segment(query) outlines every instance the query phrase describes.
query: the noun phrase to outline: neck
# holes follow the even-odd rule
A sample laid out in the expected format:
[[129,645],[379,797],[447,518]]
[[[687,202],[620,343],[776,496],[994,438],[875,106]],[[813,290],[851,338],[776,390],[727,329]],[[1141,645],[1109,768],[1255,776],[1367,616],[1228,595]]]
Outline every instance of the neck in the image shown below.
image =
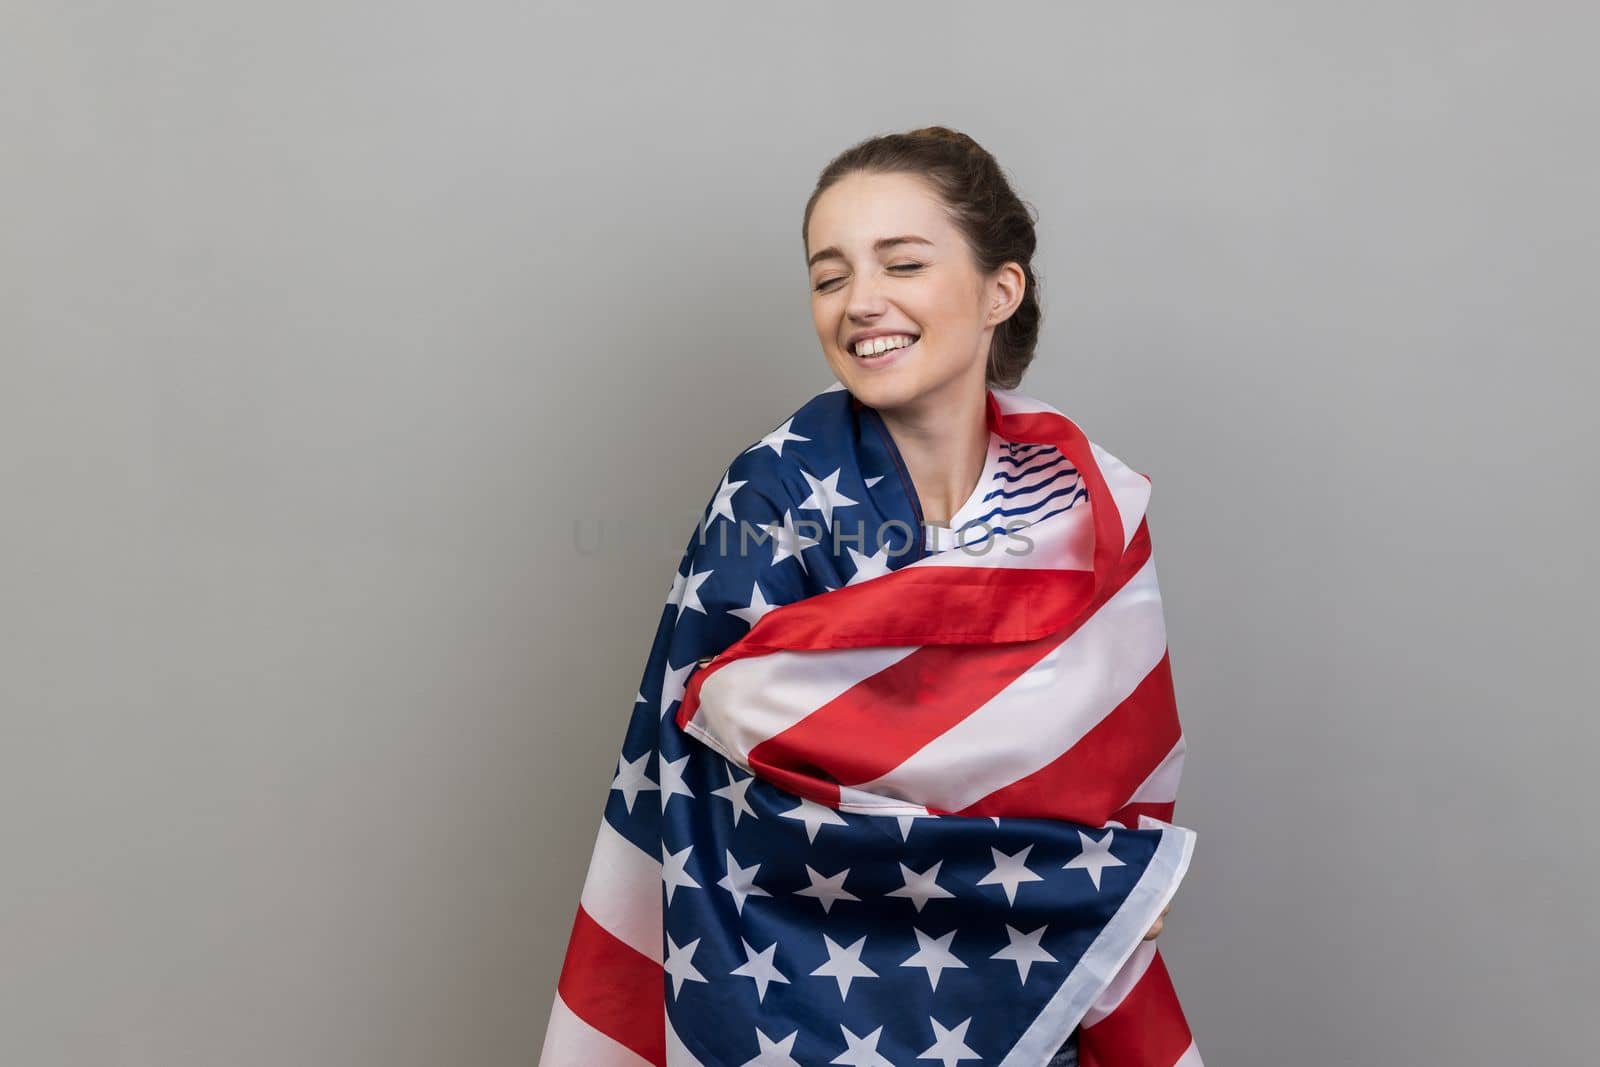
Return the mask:
[[925,523],[945,525],[976,488],[987,454],[990,433],[987,423],[987,387],[980,381],[981,392],[965,391],[958,399],[920,405],[916,408],[898,408],[880,412],[904,461],[916,491]]

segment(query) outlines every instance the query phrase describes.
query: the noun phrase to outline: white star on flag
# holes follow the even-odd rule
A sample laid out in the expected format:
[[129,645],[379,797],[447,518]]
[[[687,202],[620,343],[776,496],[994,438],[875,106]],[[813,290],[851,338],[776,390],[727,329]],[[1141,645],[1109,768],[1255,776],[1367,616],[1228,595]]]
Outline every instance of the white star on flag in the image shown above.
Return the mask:
[[860,957],[866,938],[865,934],[849,947],[840,946],[824,933],[825,945],[830,959],[811,972],[812,976],[831,976],[836,978],[841,997],[846,999],[851,982],[856,978],[879,976],[861,961]]
[[744,451],[752,452],[762,447],[769,447],[781,458],[782,448],[785,443],[791,441],[806,442],[811,439],[789,432],[793,422],[792,416],[780,426],[765,436],[756,444]]
[[889,891],[886,896],[908,897],[914,901],[916,911],[920,912],[929,898],[954,898],[954,894],[937,885],[936,880],[942,860],[936,862],[925,872],[919,873],[902,863],[898,865],[906,884],[901,888]]
[[917,928],[913,928],[920,947],[918,951],[902,963],[902,967],[921,967],[926,969],[932,989],[936,989],[939,976],[945,968],[966,968],[967,964],[958,959],[948,948],[956,933],[955,929],[936,939]]
[[948,1029],[941,1025],[939,1021],[930,1017],[930,1022],[935,1035],[935,1043],[926,1050],[918,1055],[917,1059],[937,1059],[942,1061],[943,1067],[954,1067],[962,1060],[979,1060],[983,1058],[964,1043],[964,1038],[971,1021],[970,1017],[963,1021],[953,1029]]
[[790,1054],[798,1034],[798,1030],[792,1032],[781,1041],[775,1042],[768,1038],[758,1026],[756,1032],[759,1052],[757,1056],[745,1062],[739,1067],[802,1067]]
[[755,980],[758,991],[758,1002],[764,1002],[764,996],[769,983],[773,981],[789,984],[789,980],[777,970],[774,961],[776,942],[760,952],[756,951],[742,936],[741,941],[747,957],[746,963],[733,970],[730,974],[750,977]]
[[1003,884],[1009,903],[1015,905],[1015,895],[1021,882],[1043,880],[1043,876],[1029,870],[1025,865],[1025,860],[1033,845],[1029,844],[1015,855],[1008,855],[991,846],[992,857],[996,865],[994,870],[979,880],[976,884]]
[[891,569],[889,565],[889,547],[883,544],[877,552],[869,556],[864,554],[851,546],[845,546],[856,569],[845,584],[852,585],[889,573]]
[[644,768],[651,754],[649,749],[643,754],[632,762],[619,757],[618,769],[610,788],[623,791],[627,811],[631,814],[637,794],[642,791],[658,789],[657,784],[646,775]]
[[669,853],[663,845],[663,858],[662,877],[669,906],[672,901],[675,889],[680,887],[703,888],[686,872],[686,862],[692,851],[692,846],[686,846],[678,853]]
[[746,868],[739,865],[730,851],[725,850],[727,873],[716,885],[728,891],[734,898],[737,913],[742,915],[742,906],[748,896],[771,896],[766,890],[754,884],[753,879],[760,866],[759,862]]
[[668,659],[667,669],[663,674],[663,683],[659,715],[663,719],[672,703],[682,699],[686,691],[686,678],[697,665],[697,659],[690,659],[683,667],[672,668]]
[[799,510],[817,509],[823,514],[823,525],[825,529],[831,529],[833,525],[833,509],[860,503],[838,492],[837,483],[841,470],[837,469],[826,478],[820,480],[812,476],[809,471],[802,468],[800,472],[811,489],[810,495],[798,505]]
[[1111,855],[1109,849],[1115,830],[1108,829],[1103,839],[1097,842],[1082,831],[1078,831],[1083,850],[1079,855],[1064,865],[1062,869],[1083,869],[1088,873],[1096,890],[1100,889],[1103,868],[1125,866],[1124,862]]
[[691,798],[695,795],[683,781],[683,770],[691,755],[687,753],[675,761],[660,760],[659,769],[661,778],[660,789],[661,808],[665,809],[672,796],[679,795]]
[[728,470],[725,470],[722,480],[708,511],[707,526],[719,515],[725,516],[730,522],[737,523],[737,518],[732,507],[732,497],[741,487],[749,483],[745,480],[729,482]]
[[709,981],[693,966],[691,959],[701,938],[695,939],[684,946],[675,945],[669,933],[665,938],[668,948],[667,958],[663,966],[666,973],[673,978],[674,996],[680,994],[683,981]]
[[815,896],[821,903],[825,914],[830,911],[832,902],[839,900],[859,901],[859,897],[843,889],[843,882],[850,872],[848,867],[832,877],[825,877],[808,865],[804,866],[811,883],[809,887],[795,891],[795,895]]
[[809,842],[814,842],[821,825],[848,825],[845,819],[840,816],[836,810],[806,798],[802,797],[800,805],[787,811],[778,813],[783,817],[805,822]]
[[930,813],[914,813],[912,814],[896,816],[901,834],[903,842],[908,840],[909,832],[914,820],[924,818],[937,818]]
[[781,524],[764,524],[760,527],[772,541],[774,552],[771,565],[775,565],[792,556],[800,563],[802,569],[807,569],[802,554],[807,549],[821,544],[818,539],[800,533],[793,514],[790,510],[784,509]]
[[680,596],[677,605],[680,620],[684,610],[691,610],[706,614],[705,609],[700,599],[698,591],[700,587],[715,571],[711,570],[695,572],[691,563],[691,573],[684,578],[681,589],[676,589]]
[[893,1063],[882,1056],[876,1049],[883,1029],[881,1025],[864,1037],[859,1037],[840,1023],[848,1049],[829,1062],[833,1064],[851,1065],[851,1067],[894,1067]]
[[1011,944],[995,953],[989,958],[1011,960],[1017,964],[1020,981],[1025,983],[1032,964],[1036,962],[1058,962],[1057,958],[1041,947],[1041,939],[1048,924],[1039,927],[1030,933],[1024,934],[1006,923],[1006,930]]
[[729,609],[728,613],[742,620],[752,627],[762,617],[777,607],[766,600],[758,582],[754,582],[752,586],[751,600],[747,607]]
[[736,827],[743,813],[751,814],[753,818],[759,818],[745,796],[755,779],[752,774],[736,780],[731,764],[725,761],[724,766],[730,784],[712,791],[712,795],[725,798],[731,803],[733,810],[733,822]]

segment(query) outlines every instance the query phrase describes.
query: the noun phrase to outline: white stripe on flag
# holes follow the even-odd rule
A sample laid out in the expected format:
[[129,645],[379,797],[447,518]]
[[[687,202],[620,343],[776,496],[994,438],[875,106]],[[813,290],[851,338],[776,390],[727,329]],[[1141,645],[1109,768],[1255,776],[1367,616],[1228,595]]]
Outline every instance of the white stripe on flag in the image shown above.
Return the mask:
[[1175,803],[1187,743],[1181,735],[1173,748],[1146,780],[1138,788],[1130,798],[1130,803]]
[[613,828],[607,820],[602,817],[581,897],[581,904],[592,919],[614,936],[658,964],[663,962],[663,920],[661,902],[662,865]]
[[1144,976],[1156,954],[1156,945],[1153,941],[1142,941],[1100,997],[1086,1012],[1080,1024],[1083,1028],[1095,1025],[1114,1011]]
[[[1149,562],[1072,635],[978,709],[949,728],[887,774],[871,782],[855,783],[859,791],[915,800],[950,812],[959,810],[1043,768],[1077,743],[1137,688],[1166,654],[1167,644],[1160,599]],[[1017,738],[1031,738],[1028,745],[1018,745]]]
[[555,998],[539,1063],[541,1067],[567,1067],[580,1063],[586,1067],[651,1067],[650,1062],[588,1024],[569,1009],[558,993]]
[[708,677],[702,685],[699,703],[686,731],[704,740],[748,772],[750,752],[756,745],[788,729],[851,688],[915,652],[914,646],[829,650],[823,653],[782,651],[730,661]]
[[[1146,514],[1151,494],[1151,484],[1144,476],[1133,470],[1110,452],[1090,441],[1091,454],[1110,488],[1124,528],[1124,546],[1131,542]],[[1092,497],[1089,502],[1092,508]]]

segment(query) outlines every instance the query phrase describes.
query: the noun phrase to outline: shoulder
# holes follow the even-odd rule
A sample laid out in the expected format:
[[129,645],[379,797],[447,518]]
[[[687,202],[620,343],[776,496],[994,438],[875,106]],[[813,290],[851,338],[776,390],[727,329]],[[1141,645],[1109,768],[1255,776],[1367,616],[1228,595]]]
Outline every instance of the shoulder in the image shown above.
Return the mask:
[[810,496],[811,491],[807,477],[830,465],[835,470],[850,452],[855,417],[853,396],[840,384],[818,393],[773,424],[761,437],[744,445],[725,465],[723,486],[741,484],[782,507]]

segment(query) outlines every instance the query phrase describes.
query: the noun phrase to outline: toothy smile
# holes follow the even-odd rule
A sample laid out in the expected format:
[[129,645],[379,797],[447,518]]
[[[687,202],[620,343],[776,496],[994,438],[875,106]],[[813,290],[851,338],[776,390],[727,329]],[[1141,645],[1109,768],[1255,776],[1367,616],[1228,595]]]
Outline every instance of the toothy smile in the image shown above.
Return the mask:
[[853,349],[853,354],[859,358],[868,358],[891,350],[910,346],[918,339],[916,335],[898,334],[866,339],[856,344]]

